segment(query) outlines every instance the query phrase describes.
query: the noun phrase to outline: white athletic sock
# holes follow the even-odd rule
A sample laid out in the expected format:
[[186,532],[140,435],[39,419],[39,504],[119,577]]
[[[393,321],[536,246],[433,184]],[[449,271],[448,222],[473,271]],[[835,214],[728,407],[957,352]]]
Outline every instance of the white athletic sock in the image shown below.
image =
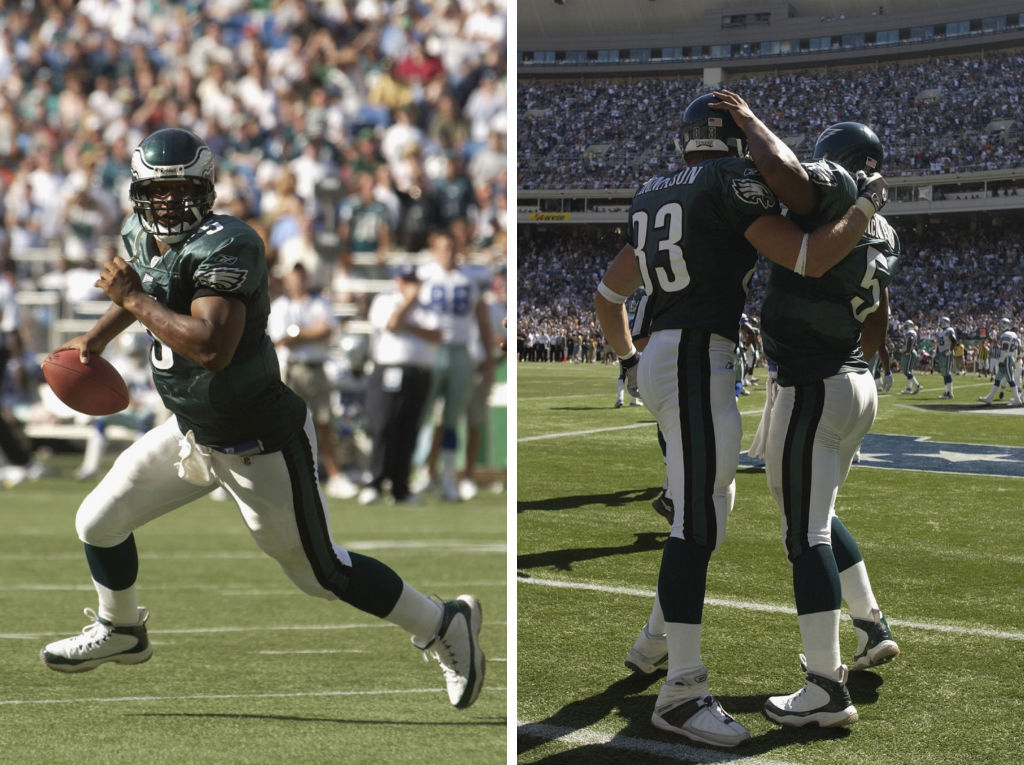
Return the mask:
[[653,636],[666,634],[664,617],[659,600],[656,594],[653,604],[651,614],[647,622],[648,633]]
[[665,628],[669,658],[669,667],[666,682],[671,683],[679,677],[704,665],[701,658],[701,641],[702,625],[670,622],[665,622]]
[[420,646],[428,644],[437,634],[440,627],[443,611],[441,604],[423,595],[407,583],[403,581],[403,590],[395,606],[385,618],[412,635],[415,643]]
[[99,598],[98,616],[103,619],[110,622],[116,626],[131,626],[138,624],[138,606],[137,593],[135,585],[123,590],[111,590],[93,579],[93,583]]
[[873,592],[864,562],[860,561],[839,574],[843,599],[848,605],[852,617],[860,619],[870,619],[873,610],[878,610],[878,605]]
[[841,664],[838,633],[840,610],[813,613],[798,616],[800,631],[807,663],[807,671],[832,678]]

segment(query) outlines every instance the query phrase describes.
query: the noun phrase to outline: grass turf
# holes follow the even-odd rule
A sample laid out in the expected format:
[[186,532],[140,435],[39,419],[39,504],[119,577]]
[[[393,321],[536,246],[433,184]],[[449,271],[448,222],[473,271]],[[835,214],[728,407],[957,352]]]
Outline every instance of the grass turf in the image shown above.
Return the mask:
[[[622,661],[649,612],[668,524],[649,507],[664,477],[652,416],[643,408],[612,409],[618,369],[605,365],[520,364],[518,368],[518,743],[520,763],[708,762],[737,757],[780,763],[1016,763],[1024,761],[1024,611],[1019,607],[1024,578],[1020,541],[1024,536],[1024,478],[855,467],[837,500],[838,513],[858,539],[879,600],[903,652],[894,663],[851,675],[849,687],[861,720],[847,730],[784,730],[759,714],[767,695],[796,690],[803,681],[796,658],[800,648],[789,569],[780,538],[778,509],[768,493],[762,471],[741,468],[726,541],[710,563],[702,656],[711,670],[711,690],[752,733],[752,743],[732,754],[654,730],[648,721],[663,676],[631,678]],[[992,383],[972,376],[956,377],[954,401],[940,401],[941,377],[923,374],[924,391],[916,396],[883,395],[873,433],[910,435],[952,443],[1024,446],[1024,419],[1016,414],[983,412],[975,401]],[[764,399],[762,386],[740,400],[746,449],[756,429]],[[850,663],[856,642],[850,622],[841,624],[842,656]]]
[[138,530],[140,601],[151,609],[149,632],[155,648],[152,660],[135,668],[111,664],[80,674],[65,675],[47,670],[37,656],[44,643],[78,632],[87,622],[80,610],[96,606],[88,569],[73,527],[76,506],[91,485],[69,478],[78,458],[59,454],[49,461],[50,476],[0,493],[0,605],[6,621],[0,639],[0,763],[500,763],[506,761],[506,496],[483,491],[474,501],[455,505],[430,500],[423,508],[365,507],[330,499],[332,526],[338,543],[383,560],[422,592],[451,598],[465,591],[479,596],[485,613],[481,641],[490,663],[481,697],[469,711],[451,708],[437,662],[425,663],[401,630],[348,606],[303,595],[253,543],[232,503],[202,499]]

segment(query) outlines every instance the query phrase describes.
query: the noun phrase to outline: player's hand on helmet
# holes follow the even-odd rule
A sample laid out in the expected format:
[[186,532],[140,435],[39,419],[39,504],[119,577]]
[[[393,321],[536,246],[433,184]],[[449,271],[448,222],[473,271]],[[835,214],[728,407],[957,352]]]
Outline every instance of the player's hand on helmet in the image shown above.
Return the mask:
[[734,120],[741,129],[745,128],[746,124],[755,118],[753,113],[748,104],[742,97],[735,93],[728,90],[723,89],[714,91],[713,94],[717,100],[708,104],[711,109],[731,111]]
[[889,392],[892,387],[893,383],[893,376],[891,372],[887,372],[883,375],[882,382],[882,392]]
[[641,356],[641,351],[636,351],[633,355],[625,359],[620,359],[620,366],[624,376],[625,385],[626,389],[633,398],[641,398],[639,391],[637,378],[638,366]]
[[888,200],[888,184],[879,172],[868,175],[862,170],[857,172],[856,179],[858,186],[858,199],[863,198],[870,202],[876,214],[882,209]]

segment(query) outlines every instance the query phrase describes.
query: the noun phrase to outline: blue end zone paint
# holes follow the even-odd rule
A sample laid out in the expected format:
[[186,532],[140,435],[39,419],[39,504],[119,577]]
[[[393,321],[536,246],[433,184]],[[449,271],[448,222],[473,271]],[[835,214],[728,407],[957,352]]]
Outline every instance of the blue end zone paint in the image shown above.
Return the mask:
[[[860,461],[854,468],[871,468],[1024,478],[1024,447],[1001,446],[936,442],[923,437],[875,434],[869,433],[862,444]],[[763,468],[763,461],[751,459],[745,451],[740,457],[740,468]]]

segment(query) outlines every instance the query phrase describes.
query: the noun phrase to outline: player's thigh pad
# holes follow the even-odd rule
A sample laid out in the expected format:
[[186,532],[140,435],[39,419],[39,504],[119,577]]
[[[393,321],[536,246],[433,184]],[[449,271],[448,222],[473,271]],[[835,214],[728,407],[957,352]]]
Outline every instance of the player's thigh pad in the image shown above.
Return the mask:
[[715,550],[724,541],[726,522],[734,497],[734,480],[738,462],[742,426],[734,395],[734,373],[735,357],[732,343],[724,338],[698,331],[662,330],[653,334],[641,358],[638,379],[641,397],[658,422],[666,443],[666,470],[676,510],[672,535]]
[[80,540],[97,547],[111,547],[121,543],[136,529],[149,521],[209,493],[213,487],[200,487],[179,478],[175,467],[182,437],[175,418],[170,416],[166,421],[150,430],[129,446],[117,457],[110,470],[81,503],[76,516],[76,529]]
[[830,526],[836,495],[849,470],[853,455],[873,422],[877,401],[873,380],[869,374],[850,373],[835,376],[811,384],[780,387],[776,395],[772,413],[768,448],[766,452],[766,476],[770,490],[782,512],[782,533],[788,555],[791,560],[814,545],[830,544]]
[[261,550],[279,562],[286,575],[304,592],[317,597],[334,598],[344,586],[345,569],[351,566],[350,554],[333,541],[324,498],[316,475],[316,436],[309,412],[302,431],[280,451],[246,458],[231,455],[215,454],[214,471],[220,483],[236,501],[244,521]]

